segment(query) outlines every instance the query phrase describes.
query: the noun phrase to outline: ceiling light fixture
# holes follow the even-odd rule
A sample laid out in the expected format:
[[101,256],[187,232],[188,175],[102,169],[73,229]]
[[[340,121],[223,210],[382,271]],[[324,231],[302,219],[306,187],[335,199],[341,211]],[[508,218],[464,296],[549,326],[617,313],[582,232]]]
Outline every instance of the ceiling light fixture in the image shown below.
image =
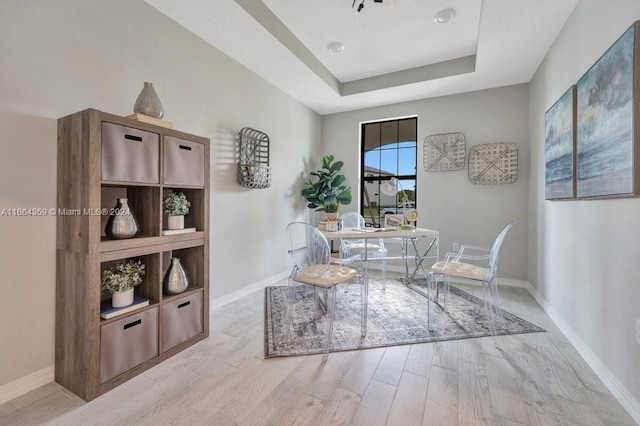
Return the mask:
[[[352,8],[356,8],[356,14],[359,14],[363,9],[365,4],[365,0],[353,0],[352,4]],[[383,3],[383,0],[373,0],[374,3]],[[356,5],[357,3],[357,7]]]
[[327,44],[327,48],[329,52],[334,53],[339,53],[343,51],[344,49],[344,44],[338,41],[334,41]]
[[434,19],[435,22],[441,24],[446,23],[452,20],[456,15],[456,10],[452,8],[447,8],[442,10],[441,10],[435,14]]

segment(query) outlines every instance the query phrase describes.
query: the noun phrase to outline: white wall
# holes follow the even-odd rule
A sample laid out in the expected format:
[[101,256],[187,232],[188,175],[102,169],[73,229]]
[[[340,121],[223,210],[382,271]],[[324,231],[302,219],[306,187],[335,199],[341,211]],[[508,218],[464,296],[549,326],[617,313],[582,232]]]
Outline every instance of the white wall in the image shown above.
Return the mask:
[[[165,120],[173,122],[176,129],[211,138],[211,292],[213,300],[289,269],[283,234],[287,222],[308,217],[303,198],[299,197],[300,175],[316,162],[321,130],[320,117],[173,22],[143,2],[126,0],[105,1],[95,0],[23,1],[0,1],[0,182],[0,213],[3,208],[53,208],[56,201],[56,118],[90,107],[120,115],[129,115],[144,80],[154,82],[165,111]],[[0,391],[3,386],[54,364],[55,278],[55,219],[51,217],[0,217],[0,255],[2,270],[0,277]],[[247,190],[235,183],[235,135],[244,125],[267,132],[271,141],[272,186],[268,189]]]
[[[355,198],[358,193],[359,122],[413,115],[418,115],[417,207],[420,212],[418,226],[440,230],[441,236],[441,254],[452,249],[452,241],[477,245],[488,246],[503,226],[512,219],[516,223],[506,238],[500,258],[499,277],[526,281],[527,249],[527,223],[529,175],[529,141],[527,132],[528,112],[528,96],[526,84],[507,87],[417,101],[324,116],[322,121],[323,149],[324,154],[333,154],[345,163],[344,171],[348,182],[354,189],[354,203],[350,206],[342,206],[340,211],[356,211],[359,205]],[[425,172],[423,162],[423,140],[428,135],[461,131],[466,135],[467,154],[471,145],[495,142],[515,142],[518,148],[519,166],[517,182],[509,185],[473,185],[468,178],[467,169],[451,172]]]
[[530,85],[530,116],[531,166],[529,226],[529,280],[551,307],[636,400],[640,400],[640,347],[635,342],[635,320],[640,317],[640,245],[637,240],[640,235],[640,199],[597,200],[585,201],[544,201],[544,113],[571,85],[575,83],[624,31],[636,20],[640,18],[640,3],[636,0],[581,0],[535,75]]

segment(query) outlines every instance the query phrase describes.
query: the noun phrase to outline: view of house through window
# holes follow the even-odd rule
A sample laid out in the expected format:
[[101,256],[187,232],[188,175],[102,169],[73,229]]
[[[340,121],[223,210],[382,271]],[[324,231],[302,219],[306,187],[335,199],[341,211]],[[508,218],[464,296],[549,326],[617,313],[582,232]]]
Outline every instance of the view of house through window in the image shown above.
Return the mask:
[[[416,175],[417,153],[417,117],[365,123],[361,127],[361,177],[360,182],[361,198],[360,212],[365,218],[366,223],[371,226],[384,226],[384,217],[388,214],[403,214],[407,209],[416,207]],[[389,182],[396,182],[393,178],[397,179],[394,191],[389,191]]]

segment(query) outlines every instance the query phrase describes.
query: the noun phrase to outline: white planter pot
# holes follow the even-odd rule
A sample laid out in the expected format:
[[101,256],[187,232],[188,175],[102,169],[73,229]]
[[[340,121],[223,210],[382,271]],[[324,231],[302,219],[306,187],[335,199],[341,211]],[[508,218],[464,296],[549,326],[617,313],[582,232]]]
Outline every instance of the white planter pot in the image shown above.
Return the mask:
[[112,307],[117,308],[124,307],[132,304],[134,297],[134,289],[132,288],[122,292],[115,291],[112,295]]
[[168,229],[171,230],[175,230],[184,229],[184,215],[180,215],[182,216],[168,216],[167,219]]

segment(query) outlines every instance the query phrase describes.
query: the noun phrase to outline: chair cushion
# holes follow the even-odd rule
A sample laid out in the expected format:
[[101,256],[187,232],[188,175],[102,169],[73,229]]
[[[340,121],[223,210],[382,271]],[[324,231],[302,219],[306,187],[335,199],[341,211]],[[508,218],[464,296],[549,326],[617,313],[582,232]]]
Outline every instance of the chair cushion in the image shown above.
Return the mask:
[[299,282],[316,286],[324,287],[328,288],[351,279],[357,275],[357,270],[347,267],[338,265],[330,264],[327,270],[327,265],[322,264],[320,265],[312,265],[299,271],[296,275],[294,279]]
[[451,261],[447,263],[444,261],[440,261],[432,266],[431,271],[435,273],[440,273],[453,276],[477,280],[484,280],[487,273],[487,268],[480,267],[476,265],[459,262]]

